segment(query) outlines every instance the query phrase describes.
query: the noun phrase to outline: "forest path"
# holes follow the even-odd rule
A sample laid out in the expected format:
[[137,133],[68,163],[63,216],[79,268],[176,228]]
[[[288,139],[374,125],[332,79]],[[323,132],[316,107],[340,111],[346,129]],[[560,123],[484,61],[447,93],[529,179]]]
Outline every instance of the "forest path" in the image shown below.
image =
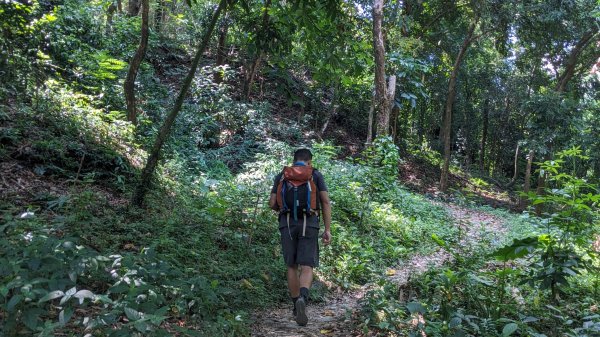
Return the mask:
[[[272,309],[254,313],[253,318],[255,322],[252,327],[252,336],[285,337],[302,337],[327,336],[331,337],[354,336],[363,336],[362,332],[356,330],[356,319],[361,308],[360,301],[371,286],[367,284],[355,291],[349,292],[336,292],[323,303],[313,303],[307,307],[308,325],[303,327],[298,326],[292,316],[291,303],[286,303]],[[483,211],[471,209],[452,204],[434,202],[435,204],[443,206],[447,209],[454,220],[454,225],[460,229],[459,243],[456,247],[460,251],[466,252],[480,241],[484,232],[491,233],[498,239],[507,232],[504,221],[496,216]],[[439,267],[445,263],[452,260],[452,255],[441,249],[429,255],[414,255],[394,268],[393,273],[389,278],[398,284],[400,288],[408,283],[411,276],[422,274],[429,269]]]

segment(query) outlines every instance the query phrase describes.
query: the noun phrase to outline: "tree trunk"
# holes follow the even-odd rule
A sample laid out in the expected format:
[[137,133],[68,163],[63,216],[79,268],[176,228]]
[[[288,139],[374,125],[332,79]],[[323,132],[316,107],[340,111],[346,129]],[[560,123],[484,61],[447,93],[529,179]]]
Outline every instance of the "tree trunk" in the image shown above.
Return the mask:
[[300,107],[300,109],[298,109],[297,122],[299,125],[302,121],[302,119],[304,115],[306,101],[305,97],[304,90],[301,90],[300,95],[301,102]]
[[107,18],[105,34],[106,36],[110,36],[112,32],[112,28],[113,18],[114,14],[117,9],[117,6],[113,3],[111,3],[107,9]]
[[143,0],[129,0],[128,5],[127,11],[127,15],[130,17],[137,16],[140,10],[141,2],[141,1],[145,1]]
[[117,9],[119,13],[122,13],[123,12],[122,1],[123,0],[117,0]]
[[529,193],[530,189],[531,181],[530,183],[531,177],[531,172],[534,155],[534,151],[530,150],[527,156],[527,162],[524,181],[524,185],[523,190],[524,196],[521,196],[520,201],[520,209],[524,210],[526,207],[528,203],[528,199],[527,194]]
[[398,130],[398,124],[397,122],[400,117],[402,117],[400,108],[396,104],[392,104],[391,113],[391,119],[392,123],[391,130],[391,134],[393,142],[397,144],[397,140],[405,136],[405,135],[402,131],[402,135]]
[[513,176],[511,180],[505,187],[506,189],[511,188],[515,184],[518,177],[518,161],[520,144],[518,142],[517,145],[515,152],[514,161],[514,171]]
[[[228,15],[225,15],[219,28],[219,32],[217,49],[216,62],[216,67],[222,66],[225,62],[227,54],[226,46],[226,42],[229,24],[228,21]],[[223,79],[223,75],[221,71],[216,71],[214,74],[214,83],[221,83]]]
[[382,29],[383,15],[383,6],[384,0],[374,0],[373,7],[373,40],[374,50],[375,72],[375,100],[374,111],[377,116],[377,136],[387,136],[389,133],[389,124],[390,110],[387,103],[388,94],[386,89],[385,62],[385,47]]
[[154,25],[156,30],[156,32],[160,34],[164,20],[165,12],[166,14],[166,9],[165,0],[157,0],[157,7],[155,13],[154,21]]
[[374,97],[371,102],[369,111],[368,116],[368,126],[366,143],[365,143],[367,146],[371,144],[373,139],[373,127],[374,103]]
[[336,84],[332,88],[332,95],[329,115],[325,118],[325,122],[322,127],[320,131],[320,136],[324,135],[329,123],[331,120],[335,115],[339,106],[337,103],[338,101],[339,91],[339,87],[338,89]]
[[[564,71],[558,78],[555,90],[558,94],[562,94],[566,89],[569,80],[573,77],[579,56],[584,49],[590,42],[594,36],[598,31],[598,27],[594,27],[593,29],[585,33],[569,54],[564,66]],[[539,195],[544,194],[546,182],[546,173],[538,177],[536,192]],[[543,208],[543,204],[538,204],[535,209],[537,216],[541,215]],[[544,161],[549,160],[551,156],[550,150],[544,158]],[[549,149],[552,147],[552,144],[546,144]]]
[[262,60],[264,52],[263,54],[262,50],[259,55],[252,61],[248,67],[245,78],[245,82],[243,88],[243,96],[245,100],[249,100],[250,98],[252,86],[258,69]]
[[145,196],[152,181],[152,178],[160,157],[162,146],[170,134],[172,126],[182,106],[196,72],[200,60],[204,51],[208,45],[213,31],[217,21],[222,11],[226,10],[227,0],[221,0],[217,8],[213,14],[210,22],[199,45],[189,71],[183,83],[174,105],[160,129],[150,153],[145,167],[142,172],[140,181],[135,190],[132,199],[132,203],[137,206],[142,206],[144,202]]
[[467,35],[463,43],[455,61],[450,77],[448,88],[448,93],[444,113],[443,133],[444,139],[444,160],[440,180],[440,189],[442,192],[446,192],[448,187],[448,179],[449,165],[451,153],[451,123],[453,103],[454,103],[456,92],[456,81],[459,69],[466,52],[473,39],[473,34],[478,20],[475,20],[470,26],[468,30]]
[[124,84],[124,91],[127,108],[127,119],[135,125],[137,122],[137,115],[135,97],[135,80],[140,66],[145,56],[148,43],[149,31],[148,25],[149,17],[149,0],[142,0],[142,17],[141,38],[140,43],[130,63],[130,65]]
[[563,93],[569,80],[573,77],[578,58],[581,53],[591,40],[594,35],[598,32],[598,27],[593,27],[595,28],[585,33],[575,46],[571,51],[565,65],[565,70],[561,76],[559,76],[557,84],[555,90],[560,93]]
[[488,133],[489,121],[489,98],[486,98],[484,102],[483,113],[483,126],[481,142],[480,146],[479,167],[481,172],[484,172],[485,165],[485,159],[486,145]]
[[419,146],[423,145],[425,127],[424,129],[424,120],[426,109],[426,104],[424,100],[420,107],[418,122],[417,133],[418,131],[418,142]]
[[[253,83],[257,72],[260,66],[261,61],[265,56],[265,50],[259,49],[255,59],[251,62],[248,70],[246,73],[246,80],[244,84],[243,96],[247,100],[249,100]],[[263,11],[262,22],[262,30],[266,31],[268,29],[269,21],[269,16],[268,12],[271,5],[271,0],[265,0],[264,6],[262,10]]]
[[[547,175],[546,171],[538,176],[537,182],[536,193],[539,197],[545,193],[545,188],[547,176]],[[535,212],[538,217],[541,216],[543,209],[543,204],[544,203],[535,205]],[[551,156],[547,155],[544,157],[544,161],[549,160],[550,157]]]

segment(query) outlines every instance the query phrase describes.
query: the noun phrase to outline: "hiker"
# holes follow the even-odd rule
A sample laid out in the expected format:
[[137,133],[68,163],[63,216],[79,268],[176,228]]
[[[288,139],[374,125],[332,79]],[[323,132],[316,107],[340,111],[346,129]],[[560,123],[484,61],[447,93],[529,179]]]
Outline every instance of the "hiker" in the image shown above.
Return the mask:
[[319,230],[319,213],[322,209],[325,230],[321,237],[324,246],[331,242],[330,226],[331,222],[331,207],[327,189],[324,179],[321,173],[312,167],[312,153],[307,149],[299,149],[294,152],[293,166],[284,168],[275,178],[268,205],[274,210],[279,212],[279,228],[284,261],[287,266],[287,278],[288,286],[293,305],[293,314],[298,325],[305,326],[309,320],[305,312],[309,297],[309,291],[313,278],[313,268],[319,266],[319,246],[318,242]]

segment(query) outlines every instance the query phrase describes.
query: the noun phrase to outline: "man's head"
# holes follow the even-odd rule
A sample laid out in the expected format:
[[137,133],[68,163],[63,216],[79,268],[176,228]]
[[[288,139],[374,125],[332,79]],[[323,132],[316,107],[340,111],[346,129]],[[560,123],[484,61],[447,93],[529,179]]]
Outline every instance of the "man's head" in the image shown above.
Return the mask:
[[303,149],[299,149],[294,152],[294,157],[293,161],[296,162],[304,162],[308,164],[310,164],[312,160],[312,154],[310,150],[305,148],[301,148]]

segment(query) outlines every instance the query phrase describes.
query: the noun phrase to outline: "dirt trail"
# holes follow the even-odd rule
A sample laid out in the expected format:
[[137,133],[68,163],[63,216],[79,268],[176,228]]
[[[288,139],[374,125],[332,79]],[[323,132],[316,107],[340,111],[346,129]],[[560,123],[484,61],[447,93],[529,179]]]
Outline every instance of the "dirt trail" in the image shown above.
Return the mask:
[[[291,314],[291,304],[287,303],[268,311],[258,312],[254,314],[255,323],[252,327],[252,336],[287,337],[327,336],[331,337],[362,336],[361,332],[356,330],[356,323],[353,319],[357,317],[360,310],[359,302],[368,289],[369,285],[365,285],[360,290],[344,293],[336,293],[324,303],[312,304],[308,307],[309,324],[303,328],[296,324]],[[479,240],[483,231],[490,232],[499,237],[506,232],[503,221],[495,216],[482,211],[473,210],[450,204],[434,202],[438,205],[444,206],[455,220],[455,225],[461,229],[460,248],[467,249]],[[431,268],[438,267],[451,260],[452,256],[443,250],[439,250],[429,255],[415,255],[393,268],[397,272],[389,278],[401,286],[407,284],[411,276],[418,275]]]

